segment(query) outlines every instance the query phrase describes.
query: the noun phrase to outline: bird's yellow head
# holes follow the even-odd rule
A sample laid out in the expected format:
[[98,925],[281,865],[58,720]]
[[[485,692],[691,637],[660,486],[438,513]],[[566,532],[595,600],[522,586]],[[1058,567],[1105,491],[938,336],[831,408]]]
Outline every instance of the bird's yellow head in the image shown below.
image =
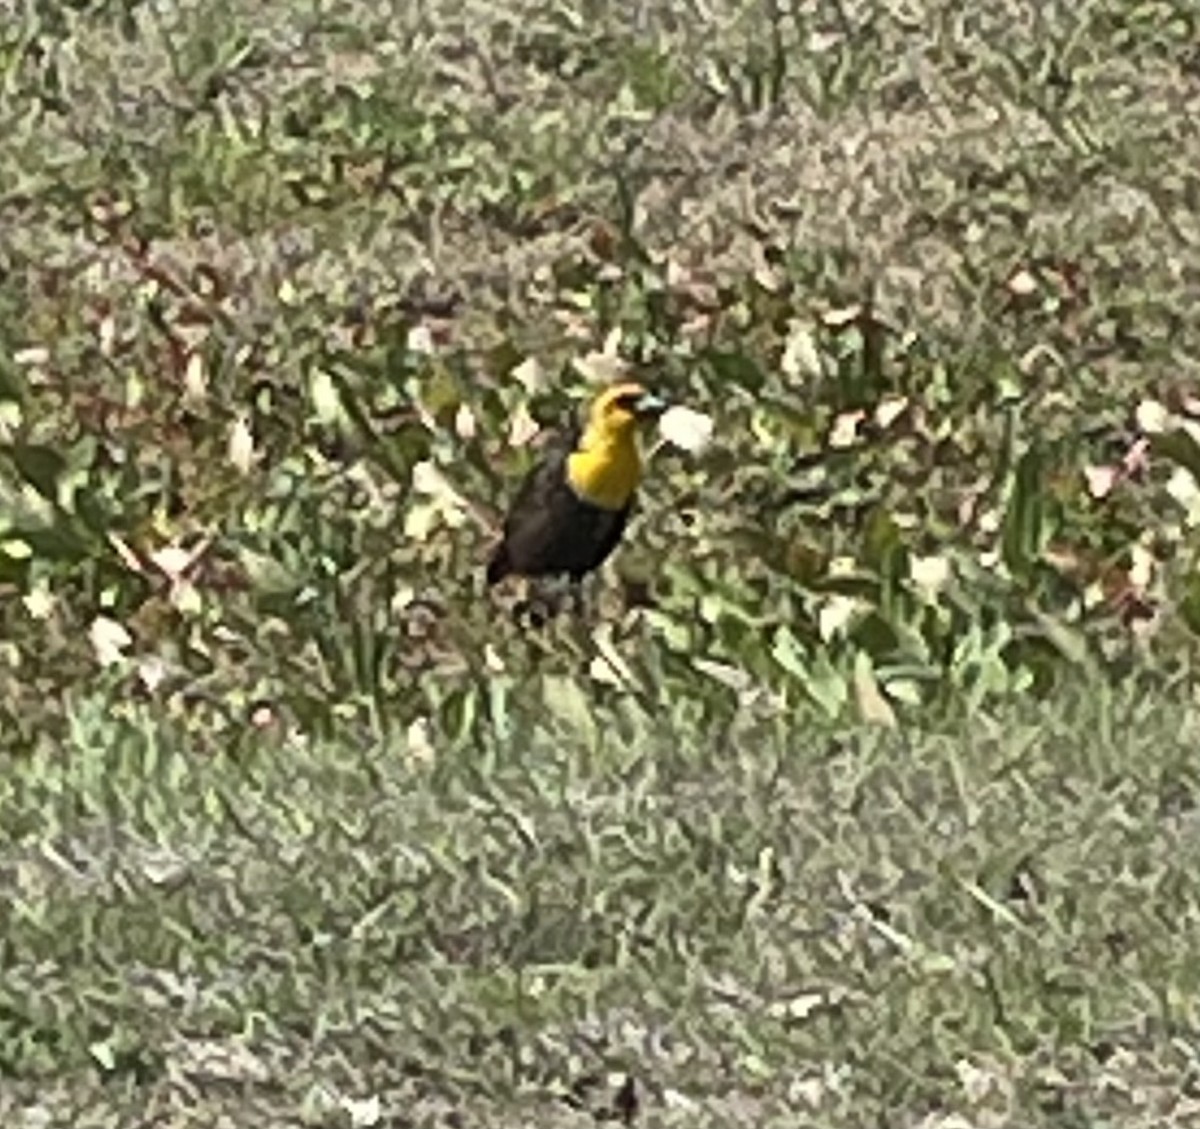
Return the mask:
[[629,382],[613,385],[598,395],[592,403],[578,449],[569,457],[567,472],[571,485],[581,497],[606,509],[619,509],[628,503],[641,478],[642,464],[636,441],[637,425],[661,415],[668,405],[640,384]]
[[667,405],[637,382],[627,382],[610,386],[593,400],[589,413],[587,430],[593,438],[626,436],[631,438],[639,422],[656,418],[666,409]]

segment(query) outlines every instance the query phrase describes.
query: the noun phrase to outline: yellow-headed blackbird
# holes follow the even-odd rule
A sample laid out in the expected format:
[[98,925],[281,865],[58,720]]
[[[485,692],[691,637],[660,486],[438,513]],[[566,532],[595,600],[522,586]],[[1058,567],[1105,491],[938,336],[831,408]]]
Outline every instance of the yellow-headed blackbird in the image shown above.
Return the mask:
[[658,417],[668,406],[637,383],[622,383],[607,388],[592,403],[585,428],[577,425],[559,438],[548,455],[532,469],[517,492],[504,523],[502,539],[487,561],[486,577],[489,587],[509,575],[532,577],[566,574],[574,585],[604,562],[623,535],[643,469],[636,434],[641,421]]

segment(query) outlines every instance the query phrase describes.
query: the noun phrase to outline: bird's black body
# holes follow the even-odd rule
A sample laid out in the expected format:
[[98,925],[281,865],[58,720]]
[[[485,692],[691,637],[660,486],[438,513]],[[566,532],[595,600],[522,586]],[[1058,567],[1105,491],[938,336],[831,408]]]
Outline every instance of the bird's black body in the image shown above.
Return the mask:
[[506,518],[501,541],[487,562],[486,577],[489,586],[512,574],[534,577],[566,574],[574,583],[601,565],[620,541],[632,507],[632,501],[620,510],[606,510],[581,499],[567,482],[566,459],[579,441],[580,431],[576,427],[557,440],[548,454],[531,470],[518,490]]

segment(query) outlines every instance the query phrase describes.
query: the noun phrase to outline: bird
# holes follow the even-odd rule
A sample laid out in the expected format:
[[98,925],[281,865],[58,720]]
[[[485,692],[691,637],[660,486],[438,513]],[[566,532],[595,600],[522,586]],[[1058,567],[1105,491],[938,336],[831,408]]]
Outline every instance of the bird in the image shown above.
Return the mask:
[[642,477],[643,465],[638,443],[639,426],[661,416],[669,405],[638,382],[620,382],[606,388],[592,400],[584,426],[577,422],[554,440],[546,456],[530,470],[516,492],[505,517],[501,538],[488,557],[485,574],[489,589],[510,575],[531,578],[567,575],[580,607],[582,579],[603,564],[622,539]]

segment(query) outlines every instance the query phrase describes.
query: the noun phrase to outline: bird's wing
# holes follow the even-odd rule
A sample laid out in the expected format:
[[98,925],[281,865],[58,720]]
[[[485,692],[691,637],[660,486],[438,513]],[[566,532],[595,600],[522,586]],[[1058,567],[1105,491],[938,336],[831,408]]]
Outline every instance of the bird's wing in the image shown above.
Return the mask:
[[620,510],[612,514],[610,519],[603,527],[595,547],[596,558],[597,562],[603,562],[615,548],[622,537],[634,504],[632,499]]
[[518,538],[526,534],[527,527],[550,510],[549,501],[566,482],[566,459],[575,448],[578,438],[578,428],[568,428],[554,434],[536,464],[529,470],[511,501],[504,526],[505,539]]
[[548,445],[528,472],[511,500],[503,524],[502,537],[489,557],[487,575],[489,584],[497,582],[516,567],[518,572],[528,557],[530,547],[554,544],[556,527],[561,523],[562,497],[565,490],[565,461],[577,442],[577,430],[568,427],[552,435]]

